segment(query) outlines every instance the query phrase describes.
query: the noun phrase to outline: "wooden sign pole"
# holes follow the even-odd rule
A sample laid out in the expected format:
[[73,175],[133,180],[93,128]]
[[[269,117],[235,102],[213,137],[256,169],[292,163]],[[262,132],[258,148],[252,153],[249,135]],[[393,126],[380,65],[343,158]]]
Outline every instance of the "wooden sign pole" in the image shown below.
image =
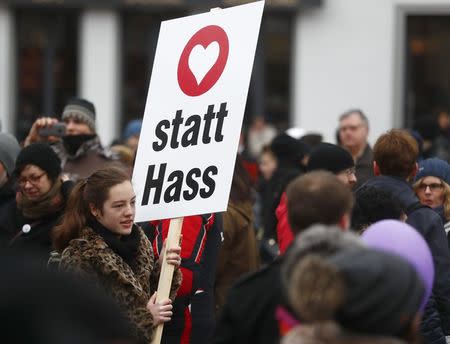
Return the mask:
[[[173,276],[174,271],[175,267],[167,263],[165,258],[162,263],[160,275],[158,285],[156,302],[169,298]],[[166,257],[167,252],[168,248],[171,248],[179,245],[182,226],[183,221],[183,217],[179,218],[171,219],[165,248],[164,257]],[[163,330],[164,324],[159,324],[155,330],[153,339],[151,343],[154,344],[160,344]]]

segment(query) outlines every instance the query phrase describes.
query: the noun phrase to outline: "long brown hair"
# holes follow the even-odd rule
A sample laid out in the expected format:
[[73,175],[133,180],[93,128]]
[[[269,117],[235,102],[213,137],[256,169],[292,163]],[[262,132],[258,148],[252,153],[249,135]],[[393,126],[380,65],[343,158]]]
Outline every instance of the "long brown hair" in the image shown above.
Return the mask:
[[93,218],[90,209],[90,203],[96,208],[102,210],[104,204],[109,197],[109,189],[130,179],[122,169],[115,167],[108,167],[97,171],[88,178],[77,183],[74,187],[68,200],[65,212],[60,225],[56,226],[53,235],[53,246],[57,251],[62,252],[68,245],[71,240],[79,237],[80,231],[86,226],[87,220]]

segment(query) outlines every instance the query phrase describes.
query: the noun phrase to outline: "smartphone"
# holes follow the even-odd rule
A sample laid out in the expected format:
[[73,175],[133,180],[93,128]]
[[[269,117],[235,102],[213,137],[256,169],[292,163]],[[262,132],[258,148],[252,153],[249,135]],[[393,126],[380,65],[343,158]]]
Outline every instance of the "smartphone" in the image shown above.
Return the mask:
[[49,136],[55,136],[60,137],[65,135],[66,131],[66,124],[62,122],[58,122],[54,124],[55,125],[44,127],[38,130],[40,136],[48,137]]

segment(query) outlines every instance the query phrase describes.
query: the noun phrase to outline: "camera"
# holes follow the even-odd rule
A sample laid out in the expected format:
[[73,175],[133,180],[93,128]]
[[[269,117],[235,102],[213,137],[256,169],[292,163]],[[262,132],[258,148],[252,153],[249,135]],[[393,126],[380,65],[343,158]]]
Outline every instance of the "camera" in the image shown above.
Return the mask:
[[48,137],[49,136],[54,136],[61,137],[65,135],[66,131],[66,124],[62,122],[58,122],[50,126],[40,128],[38,132],[40,136]]

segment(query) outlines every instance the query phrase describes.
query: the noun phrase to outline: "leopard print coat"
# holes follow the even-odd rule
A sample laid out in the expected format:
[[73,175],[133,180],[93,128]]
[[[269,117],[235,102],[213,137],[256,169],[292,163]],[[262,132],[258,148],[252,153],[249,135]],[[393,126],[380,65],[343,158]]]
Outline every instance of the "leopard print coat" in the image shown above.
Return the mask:
[[[154,258],[152,247],[144,232],[139,227],[140,240],[137,258],[129,265],[107,245],[101,236],[95,233],[91,228],[87,227],[82,230],[79,238],[72,240],[62,254],[60,264],[60,269],[80,275],[104,290],[116,300],[125,313],[134,329],[134,335],[140,343],[150,343],[155,329],[152,316],[146,307],[148,301],[157,288],[160,270],[160,266]],[[177,268],[173,279],[170,297],[173,300],[181,283],[181,273]]]

